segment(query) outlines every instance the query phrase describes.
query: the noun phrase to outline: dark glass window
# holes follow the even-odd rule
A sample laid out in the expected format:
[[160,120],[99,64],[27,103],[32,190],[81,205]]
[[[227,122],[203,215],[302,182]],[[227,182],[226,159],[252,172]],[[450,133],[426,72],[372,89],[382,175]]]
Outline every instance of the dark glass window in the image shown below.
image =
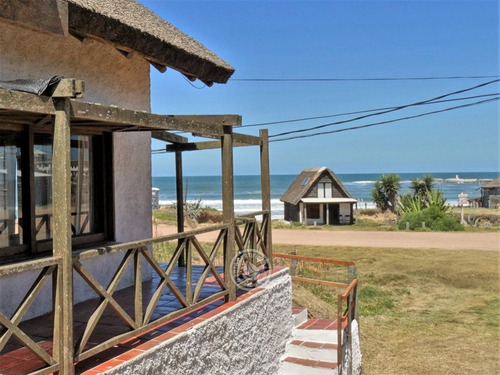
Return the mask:
[[[52,248],[53,226],[52,189],[52,133],[32,133],[27,129],[20,128],[19,130],[0,130],[0,249],[0,255],[7,255],[26,251],[31,252],[48,251]],[[74,245],[96,242],[111,238],[109,221],[111,217],[109,186],[104,183],[111,180],[105,175],[110,173],[111,158],[106,151],[105,142],[111,143],[111,138],[101,134],[73,134],[71,138],[71,201],[71,228]]]
[[1,207],[0,220],[0,247],[5,247],[19,245],[23,243],[22,224],[22,183],[21,160],[21,149],[20,132],[4,131],[0,130],[0,203]]

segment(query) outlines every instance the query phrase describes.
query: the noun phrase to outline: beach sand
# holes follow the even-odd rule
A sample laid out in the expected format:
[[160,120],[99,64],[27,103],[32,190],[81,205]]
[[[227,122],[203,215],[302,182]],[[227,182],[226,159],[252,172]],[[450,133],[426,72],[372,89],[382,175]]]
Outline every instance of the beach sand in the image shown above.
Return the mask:
[[[468,233],[434,232],[393,232],[371,231],[347,231],[309,230],[273,229],[273,243],[284,244],[327,246],[346,246],[369,247],[400,248],[430,248],[456,250],[467,249],[495,251],[500,251],[500,233]],[[162,236],[176,233],[176,225],[159,224],[153,230],[155,236]],[[218,232],[210,232],[196,236],[200,242],[215,242]]]

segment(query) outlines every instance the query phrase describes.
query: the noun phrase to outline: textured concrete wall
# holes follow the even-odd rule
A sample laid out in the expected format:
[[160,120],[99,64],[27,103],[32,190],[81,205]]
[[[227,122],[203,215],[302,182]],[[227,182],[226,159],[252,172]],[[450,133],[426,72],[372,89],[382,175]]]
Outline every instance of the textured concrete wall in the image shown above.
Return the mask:
[[54,75],[60,75],[84,80],[86,84],[86,90],[84,94],[84,101],[107,105],[111,104],[130,109],[145,110],[150,110],[149,64],[138,55],[129,60],[111,46],[100,42],[83,43],[71,36],[66,37],[39,33],[14,26],[0,23],[0,80],[47,78]]
[[262,375],[277,374],[279,367],[279,360],[285,349],[286,343],[291,336],[292,328],[291,303],[291,280],[286,269],[273,275],[267,284],[262,286],[265,290],[252,296],[229,309],[166,342],[138,357],[110,370],[105,374],[122,375],[161,374],[190,375],[194,374],[211,375],[245,374]]
[[[83,43],[71,36],[67,37],[39,33],[15,26],[0,23],[0,80],[47,78],[56,75],[60,75],[84,80],[86,85],[83,101],[117,106],[130,109],[150,111],[150,89],[149,64],[137,54],[131,59],[127,59],[112,46],[95,41],[89,44]],[[152,237],[151,215],[151,174],[150,137],[149,133],[136,133],[130,134],[116,134],[113,139],[114,155],[114,166],[115,232],[117,241],[123,242]],[[39,272],[29,272],[0,279],[0,311],[10,315]],[[103,285],[107,286],[107,282],[121,259],[122,253],[92,259],[84,262]],[[26,316],[28,318],[50,311],[51,307],[50,281]],[[79,277],[75,275],[75,303],[97,296]],[[129,269],[120,288],[133,283],[133,271]],[[150,277],[152,271],[145,266],[145,277]]]

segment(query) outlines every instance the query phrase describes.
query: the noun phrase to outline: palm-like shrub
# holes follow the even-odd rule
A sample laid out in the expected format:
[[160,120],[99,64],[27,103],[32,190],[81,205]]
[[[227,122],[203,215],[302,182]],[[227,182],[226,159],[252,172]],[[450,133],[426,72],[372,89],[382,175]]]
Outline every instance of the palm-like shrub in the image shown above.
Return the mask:
[[424,208],[422,204],[422,200],[418,197],[415,197],[411,192],[407,192],[406,194],[401,195],[399,200],[398,207],[398,213],[401,215],[412,212],[418,212],[422,210]]
[[374,182],[374,188],[371,193],[373,202],[375,203],[377,207],[384,211],[389,210],[395,213],[397,209],[398,197],[398,192],[401,186],[401,181],[399,175],[393,174],[382,174],[379,181]]

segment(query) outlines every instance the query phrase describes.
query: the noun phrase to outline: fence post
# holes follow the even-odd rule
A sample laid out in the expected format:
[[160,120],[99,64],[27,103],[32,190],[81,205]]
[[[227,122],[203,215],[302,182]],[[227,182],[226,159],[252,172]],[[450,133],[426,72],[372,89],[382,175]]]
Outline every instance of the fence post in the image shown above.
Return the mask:
[[71,106],[69,97],[54,98],[55,106],[54,136],[53,134],[52,204],[54,219],[53,244],[53,255],[61,259],[57,271],[54,304],[55,323],[54,328],[54,356],[60,367],[59,374],[74,375],[73,318],[73,264],[71,230],[71,179],[70,156],[71,147],[70,142],[70,112]]
[[[292,259],[291,258],[290,274],[291,276],[295,276],[296,275],[297,261],[298,260]],[[294,251],[289,254],[293,255],[297,255],[295,251]]]
[[[262,207],[262,211],[268,211],[268,215],[264,230],[263,237],[266,251],[266,255],[269,259],[269,263],[272,267],[273,263],[272,254],[272,236],[271,203],[270,171],[269,160],[268,129],[259,129],[260,141],[260,155],[261,177]],[[266,219],[264,214],[262,218],[263,222],[263,226]]]
[[[353,289],[352,294],[353,292],[354,309],[353,313],[354,319],[358,321],[359,323],[358,316],[358,301],[357,290],[357,286]],[[348,269],[348,284],[350,284],[354,279],[358,278],[358,274],[357,267],[355,266],[349,266]]]
[[232,301],[236,299],[236,286],[233,281],[234,275],[232,275],[233,270],[230,265],[235,256],[235,231],[234,208],[234,194],[233,171],[233,135],[231,126],[223,126],[224,134],[221,138],[222,170],[223,219],[224,223],[228,225],[226,235],[226,239],[224,245],[224,279],[228,289],[229,293],[226,297],[226,301]]

